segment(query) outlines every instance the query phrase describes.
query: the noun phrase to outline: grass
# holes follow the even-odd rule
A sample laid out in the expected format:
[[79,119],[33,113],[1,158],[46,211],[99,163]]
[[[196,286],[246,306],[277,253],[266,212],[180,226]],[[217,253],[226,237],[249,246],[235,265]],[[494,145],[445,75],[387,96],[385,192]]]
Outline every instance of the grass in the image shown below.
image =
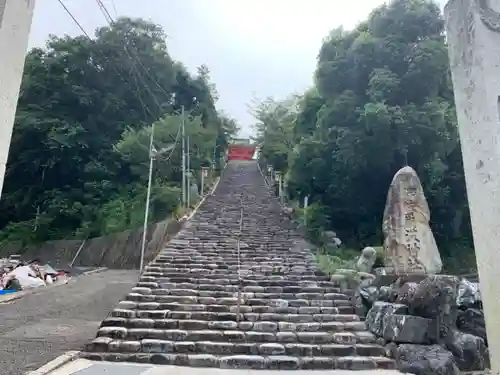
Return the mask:
[[319,269],[329,276],[336,274],[339,269],[349,269],[356,270],[356,259],[344,259],[341,257],[336,255],[332,255],[323,249],[319,248],[315,255],[315,256]]

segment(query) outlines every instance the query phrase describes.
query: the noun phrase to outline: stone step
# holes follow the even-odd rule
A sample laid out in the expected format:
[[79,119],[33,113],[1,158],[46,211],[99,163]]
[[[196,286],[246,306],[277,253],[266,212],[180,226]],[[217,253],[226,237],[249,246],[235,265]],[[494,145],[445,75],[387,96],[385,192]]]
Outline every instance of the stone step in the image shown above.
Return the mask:
[[[238,306],[230,306],[228,311],[222,311],[176,310],[171,310],[166,308],[167,306],[172,307],[172,304],[160,305],[158,309],[151,309],[148,303],[138,304],[136,308],[125,308],[129,301],[122,301],[117,309],[113,309],[112,316],[126,318],[131,318],[137,316],[136,311],[141,311],[141,316],[148,316],[153,319],[178,319],[182,320],[186,319],[224,321],[238,321]],[[266,309],[269,312],[247,312],[246,306],[240,306],[239,321],[269,321],[282,322],[303,323],[322,322],[320,323],[333,322],[360,322],[360,317],[352,312],[344,314],[335,312],[329,313],[305,314],[282,312],[277,308],[272,308]],[[327,308],[331,311],[341,310],[339,308]],[[183,305],[183,308],[190,308],[190,305]],[[149,310],[149,313],[144,312]],[[265,309],[258,309],[260,311]]]
[[367,331],[364,322],[358,321],[308,322],[310,323],[296,323],[280,321],[229,321],[207,320],[181,319],[167,319],[171,314],[166,314],[160,319],[155,320],[151,315],[151,311],[145,310],[114,310],[111,315],[102,322],[101,327],[149,328],[166,329],[199,330],[244,331],[268,329],[274,332],[329,332],[333,333],[352,332],[356,337],[356,342],[369,343],[375,342],[375,338],[371,333]]
[[[217,255],[222,254],[238,254],[238,240],[234,239],[226,243],[221,242],[213,243],[205,243],[207,242],[198,243],[191,238],[185,240],[189,243],[186,245],[176,245],[172,246],[170,242],[163,248],[159,251],[159,256],[169,256],[174,254],[183,257],[194,255],[201,255],[217,253]],[[267,242],[261,243],[250,242],[241,240],[239,242],[239,252],[248,256],[275,257],[284,256],[280,253],[289,252],[290,256],[300,257],[313,255],[312,251],[297,246],[290,241],[286,241],[285,243],[275,244]],[[272,250],[272,253],[265,253],[264,250]]]
[[[314,312],[318,319],[329,319],[327,315],[355,316],[355,308],[351,306],[325,307],[320,307],[319,310],[310,308],[309,309],[294,307],[253,306],[242,304],[238,307],[237,305],[230,306],[224,305],[200,305],[172,303],[158,303],[159,310],[150,309],[149,311],[160,311],[151,315],[159,316],[164,312],[170,312],[177,315],[195,313],[215,313],[223,315],[228,314],[236,314],[239,308],[240,314],[288,314],[301,316],[310,314]],[[142,302],[141,305],[151,304],[151,302]],[[247,320],[253,319],[251,315],[248,315]],[[237,320],[235,315],[234,320]]]
[[[237,273],[233,271],[225,273],[217,272],[218,273],[196,272],[192,271],[190,272],[144,272],[143,276],[152,276],[158,278],[168,278],[172,279],[177,278],[185,278],[200,279],[204,278],[213,279],[222,279],[226,278],[230,280],[238,280]],[[282,280],[286,282],[295,281],[324,281],[328,280],[328,276],[311,275],[298,273],[294,274],[289,274],[286,275],[287,280]],[[272,273],[264,274],[266,273],[254,273],[252,274],[244,275],[244,278],[251,280],[256,280],[267,281],[266,279],[272,282],[272,277],[282,277],[285,275],[272,275]]]
[[[233,262],[236,264],[238,261],[238,255],[236,251],[232,252],[228,252],[223,254],[219,253],[209,252],[205,250],[201,250],[189,256],[183,255],[182,257],[177,255],[171,255],[170,253],[166,253],[155,259],[161,263],[168,262],[174,264],[179,263],[202,262],[212,261],[215,262]],[[301,256],[296,254],[290,255],[288,250],[288,257],[284,256],[275,255],[270,258],[268,250],[262,250],[262,255],[255,250],[248,252],[241,252],[239,259],[242,262],[248,262],[252,261],[257,262],[268,262],[273,261],[293,264],[297,262],[302,263],[313,262],[312,254]]]
[[186,283],[141,281],[149,287],[134,287],[130,292],[145,294],[170,295],[198,295],[197,291],[205,290],[206,291],[236,292],[239,290],[249,297],[262,298],[277,298],[273,296],[280,295],[286,296],[286,299],[347,299],[346,295],[338,292],[338,288],[310,286],[311,287],[301,286],[271,286],[249,285],[242,285],[226,283],[222,285],[217,283]]
[[[274,238],[262,238],[266,237],[266,233],[243,233],[238,236],[237,230],[232,229],[226,233],[218,233],[217,236],[209,239],[201,239],[191,233],[184,234],[183,239],[184,243],[179,243],[169,242],[165,248],[185,248],[189,251],[193,247],[213,248],[218,247],[222,248],[234,246],[240,237],[240,249],[254,249],[261,247],[271,248],[281,250],[279,249],[289,248],[295,244],[292,237],[288,238],[287,233],[278,235]],[[296,251],[304,251],[306,250],[296,247]]]
[[[267,306],[271,308],[286,309],[299,309],[303,308],[312,311],[316,308],[349,307],[353,306],[351,301],[349,301],[345,295],[339,295],[339,299],[327,299],[327,296],[336,294],[300,293],[290,296],[290,299],[278,298],[250,298],[249,293],[240,293],[240,299],[237,292],[203,291],[198,290],[176,289],[169,290],[165,289],[157,289],[153,292],[165,292],[165,294],[146,294],[134,292],[130,293],[126,296],[126,300],[131,301],[138,302],[171,304],[175,305],[179,304],[221,306],[231,306],[242,305],[258,307],[259,306]],[[276,294],[271,296],[285,295],[283,294]],[[147,288],[136,288],[141,290]]]
[[[298,293],[264,293],[252,292],[238,291],[238,285],[225,285],[223,290],[214,288],[210,288],[211,284],[203,284],[198,288],[194,289],[160,288],[154,289],[139,287],[134,288],[131,292],[132,296],[129,300],[142,299],[136,295],[146,296],[156,296],[154,297],[145,297],[143,301],[181,302],[187,300],[193,303],[214,304],[237,304],[239,295],[240,301],[238,302],[252,305],[268,305],[270,300],[273,305],[279,304],[285,306],[293,307],[316,306],[326,307],[343,306],[349,306],[353,304],[345,294],[337,293],[314,293],[310,292]],[[229,298],[235,298],[233,303]]]
[[[159,296],[149,295],[137,295],[133,294],[127,296],[125,302],[133,302],[150,310],[159,309],[166,309],[179,311],[188,308],[185,306],[190,306],[197,311],[232,312],[239,306],[241,312],[274,313],[304,314],[327,313],[331,314],[348,313],[354,312],[352,303],[347,300],[294,300],[272,299],[263,300],[253,299],[240,299],[239,304],[237,297],[230,296],[221,298],[197,296],[179,296],[163,295]],[[213,292],[216,293],[228,293],[226,292]]]
[[[234,241],[231,243],[220,243],[215,245],[199,244],[190,243],[189,245],[177,246],[169,246],[164,248],[159,252],[159,256],[168,256],[177,255],[183,257],[194,255],[209,256],[223,256],[227,255],[232,256],[238,254],[238,242]],[[314,256],[310,250],[299,249],[289,242],[278,246],[265,243],[261,244],[255,243],[244,243],[240,241],[240,255],[262,257],[284,257],[287,253],[291,256],[301,258]]]
[[[196,243],[191,239],[187,239],[188,244],[173,246],[170,243],[159,252],[159,256],[166,256],[177,255],[183,257],[194,255],[198,255],[215,254],[221,256],[224,254],[233,255],[238,254],[238,241],[235,239],[228,243],[217,243],[213,244],[201,243]],[[240,241],[239,245],[240,255],[267,257],[271,256],[276,257],[282,256],[287,252],[292,256],[301,257],[314,255],[310,250],[298,248],[289,241],[281,244],[259,243],[246,242]],[[265,250],[272,250],[272,253],[265,253]]]
[[274,356],[246,355],[242,354],[221,356],[210,354],[158,353],[104,353],[100,352],[94,353],[83,352],[80,357],[91,360],[117,362],[132,362],[197,367],[212,367],[226,369],[243,369],[296,370],[300,369],[307,370],[364,370],[387,369],[396,369],[395,362],[388,358],[376,356],[360,356],[356,354],[349,356],[301,356],[303,357],[280,355]]
[[[189,288],[180,286],[178,287],[168,287],[173,284],[178,285],[188,284],[186,283],[154,282],[146,281],[139,281],[136,286],[136,290],[143,289],[150,289],[151,293],[138,292],[144,294],[161,294],[165,295],[172,294],[176,294],[176,290],[198,290],[198,295],[206,297],[231,297],[240,290],[245,298],[257,298],[284,299],[288,300],[297,299],[306,299],[345,300],[349,298],[343,293],[339,293],[339,288],[322,288],[322,291],[312,291],[305,288],[296,292],[284,292],[278,293],[262,292],[251,292],[248,290],[260,290],[257,288],[266,288],[269,292],[272,287],[251,286],[242,286],[240,287],[236,284],[229,283],[225,285],[215,284],[193,284]],[[288,287],[293,288],[302,289],[299,287]],[[296,297],[298,293],[301,298]],[[171,294],[170,290],[174,290]]]
[[[237,342],[254,343],[291,343],[314,344],[340,344],[353,345],[357,344],[357,340],[356,335],[352,332],[328,332],[324,331],[306,332],[301,331],[297,332],[284,331],[276,332],[249,330],[245,331],[231,330],[192,330],[170,329],[146,328],[129,328],[121,326],[104,326],[99,329],[97,336],[130,341],[134,341],[146,339],[157,339],[174,341],[211,342],[229,342],[233,343]],[[259,322],[254,324],[254,328],[260,328],[257,324],[261,324],[264,329],[268,329],[271,322]]]
[[232,275],[237,276],[238,274],[242,275],[287,276],[294,276],[306,278],[315,277],[322,274],[314,268],[309,269],[297,268],[292,268],[285,266],[254,265],[246,266],[241,266],[231,265],[223,267],[211,267],[208,265],[202,265],[202,267],[160,267],[152,265],[143,271],[145,276],[158,275],[164,276],[166,277],[190,274],[201,275],[219,275],[222,279],[227,275]]
[[[250,167],[228,166],[215,195],[208,197],[195,216],[146,268],[137,284],[102,323],[95,340],[86,347],[83,357],[96,360],[123,361],[203,367],[257,369],[330,369],[359,370],[395,368],[394,360],[384,358],[385,350],[356,314],[345,280],[341,277],[332,278],[320,271],[313,253],[284,216],[279,202],[267,188],[254,164]],[[246,168],[250,168],[259,180],[257,184],[242,173]],[[241,209],[244,225],[240,228]]]
[[[187,243],[175,245],[170,242],[159,252],[162,254],[171,251],[176,253],[181,256],[186,256],[200,249],[207,252],[237,252],[238,239],[235,236],[228,241],[207,241],[201,242],[190,236],[182,240]],[[287,240],[281,241],[277,240],[255,241],[251,239],[242,236],[239,242],[240,248],[240,253],[247,252],[249,255],[256,251],[261,251],[265,249],[273,250],[272,256],[279,256],[274,254],[285,251],[290,251],[292,255],[302,254],[309,255],[313,255],[310,251],[294,244],[292,240]],[[222,238],[226,237],[223,233],[219,236]],[[266,254],[262,256],[268,256],[271,254]]]
[[[237,255],[238,251],[237,247],[238,243],[237,240],[230,243],[220,243],[212,245],[203,243],[197,244],[192,242],[187,245],[169,246],[162,249],[159,253],[160,257],[165,256],[178,255],[176,256],[185,257],[195,255],[212,255],[223,256],[224,254],[231,255]],[[294,248],[294,245],[289,242],[281,245],[270,245],[269,243],[259,244],[250,244],[240,241],[240,255],[252,256],[268,258],[271,256],[274,257],[282,257],[286,252],[291,256],[302,258],[303,257],[310,257],[314,255],[310,250]],[[264,252],[267,250],[273,250],[269,253]]]
[[[150,282],[155,284],[170,283],[180,284],[182,283],[199,284],[238,285],[247,286],[268,287],[281,286],[286,293],[287,288],[303,288],[308,285],[311,287],[317,287],[334,288],[338,290],[340,286],[340,282],[333,282],[321,280],[293,280],[285,279],[281,276],[263,278],[255,280],[244,277],[240,280],[235,276],[222,278],[218,277],[213,278],[209,277],[201,278],[185,277],[164,277],[148,276],[142,275],[138,281],[144,283]],[[288,289],[289,292],[293,292],[292,289]]]
[[[241,253],[238,261],[238,254],[212,255],[199,254],[197,255],[193,255],[189,260],[173,259],[169,259],[170,257],[166,256],[160,258],[156,258],[154,262],[158,265],[163,265],[167,264],[172,265],[180,263],[191,264],[193,263],[210,264],[230,265],[228,264],[237,265],[239,262],[241,265],[248,264],[274,263],[278,263],[289,266],[303,266],[305,265],[312,266],[316,264],[314,260],[306,257],[295,257],[295,259],[280,260],[278,259],[258,259],[262,257],[246,257]],[[173,255],[172,258],[176,258]]]
[[310,302],[318,301],[314,305],[304,304],[308,301],[297,300],[269,299],[248,299],[244,300],[233,297],[226,297],[218,298],[212,297],[182,296],[160,295],[144,295],[132,293],[126,296],[126,300],[141,303],[145,306],[149,305],[166,308],[173,310],[196,311],[208,311],[227,312],[236,306],[241,306],[243,311],[273,312],[277,311],[291,313],[301,313],[310,314],[319,313],[322,311],[329,311],[329,313],[339,313],[339,308],[352,307],[351,302],[346,300],[330,301],[332,300],[311,300]]
[[151,262],[145,269],[145,271],[149,271],[158,269],[164,272],[169,269],[178,269],[205,268],[210,270],[217,269],[236,269],[240,268],[245,269],[271,267],[271,269],[277,268],[277,267],[289,270],[296,270],[317,272],[317,267],[309,263],[311,262],[289,262],[291,263],[280,261],[254,261],[242,260],[241,262],[235,261],[217,261],[195,262],[194,261],[188,262],[171,262],[167,263]]
[[138,352],[149,353],[198,353],[224,355],[222,354],[271,355],[308,356],[330,356],[337,357],[358,355],[363,356],[383,356],[385,351],[382,346],[374,344],[360,344],[352,345],[347,343],[319,344],[314,344],[295,342],[283,342],[279,343],[259,342],[203,341],[198,342],[178,340],[153,339],[147,338],[138,340],[116,339],[104,336],[100,336],[87,345],[85,349],[90,352],[103,352],[134,353]]

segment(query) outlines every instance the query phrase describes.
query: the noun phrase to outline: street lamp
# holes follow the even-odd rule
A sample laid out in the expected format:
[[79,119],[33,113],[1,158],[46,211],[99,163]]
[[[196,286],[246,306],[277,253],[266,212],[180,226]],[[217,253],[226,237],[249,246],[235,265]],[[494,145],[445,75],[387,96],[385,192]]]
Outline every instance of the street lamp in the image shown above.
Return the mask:
[[147,230],[149,211],[151,193],[152,183],[153,164],[155,159],[156,158],[168,152],[173,150],[176,144],[172,144],[157,151],[153,145],[154,133],[154,125],[151,131],[150,141],[149,164],[149,171],[147,193],[145,211],[144,217],[143,232],[141,248],[140,263],[140,272],[144,271],[143,270],[144,264],[144,260],[146,244]]

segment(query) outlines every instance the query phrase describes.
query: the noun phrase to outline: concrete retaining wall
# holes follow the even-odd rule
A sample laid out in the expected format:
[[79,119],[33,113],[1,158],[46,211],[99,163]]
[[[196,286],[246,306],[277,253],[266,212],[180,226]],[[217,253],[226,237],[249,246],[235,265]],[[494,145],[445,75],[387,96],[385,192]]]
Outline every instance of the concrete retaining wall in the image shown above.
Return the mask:
[[[139,268],[142,236],[142,228],[135,230],[131,230],[106,236],[88,239],[75,260],[74,266],[83,267],[107,267],[113,269],[132,269]],[[71,263],[83,241],[74,239],[63,240],[49,241],[39,245],[22,246],[15,243],[5,245],[0,248],[0,255],[5,256],[12,254],[21,254],[23,259],[39,258],[42,262],[47,262],[56,268],[65,268]],[[152,224],[148,228],[147,245],[145,259],[146,264],[153,259],[171,237],[179,231],[182,225],[176,221],[167,220]]]

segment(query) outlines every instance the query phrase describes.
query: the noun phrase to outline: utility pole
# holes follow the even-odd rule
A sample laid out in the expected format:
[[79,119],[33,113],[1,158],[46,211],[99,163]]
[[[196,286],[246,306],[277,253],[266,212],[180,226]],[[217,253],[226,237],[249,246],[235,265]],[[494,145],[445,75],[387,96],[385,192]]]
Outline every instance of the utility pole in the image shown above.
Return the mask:
[[140,268],[140,272],[143,272],[145,251],[146,246],[147,232],[148,221],[150,201],[151,189],[152,181],[153,165],[154,159],[153,148],[154,134],[155,126],[154,121],[151,128],[149,151],[149,163],[148,182],[145,209],[143,228],[142,241],[141,245]]
[[185,143],[185,117],[184,106],[182,106],[181,109],[181,120],[182,142],[182,205],[185,210],[187,208],[186,201],[186,164]]
[[214,145],[212,159],[212,168],[215,169],[216,161],[215,163],[216,154],[216,150],[218,146],[216,141],[216,144]]
[[141,246],[140,265],[140,271],[143,271],[147,237],[147,233],[149,212],[151,196],[152,184],[152,179],[154,163],[154,160],[158,157],[172,150],[176,147],[176,143],[171,144],[168,146],[158,150],[154,147],[154,135],[155,127],[154,122],[151,128],[149,152],[149,168],[148,179],[147,194],[146,198],[144,218],[142,240]]

